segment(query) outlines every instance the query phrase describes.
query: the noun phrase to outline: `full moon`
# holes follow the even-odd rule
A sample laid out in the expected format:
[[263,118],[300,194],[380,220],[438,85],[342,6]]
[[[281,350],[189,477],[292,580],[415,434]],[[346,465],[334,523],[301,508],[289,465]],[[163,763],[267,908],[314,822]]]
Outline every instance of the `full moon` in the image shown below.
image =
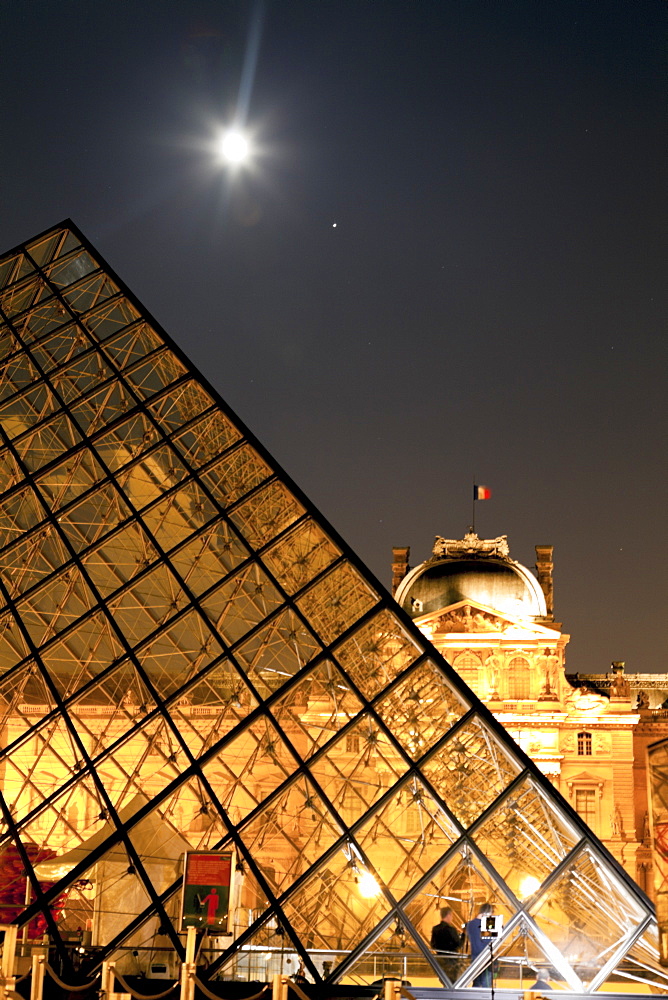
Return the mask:
[[222,136],[219,143],[219,147],[222,157],[230,163],[238,164],[246,160],[249,154],[249,144],[248,140],[242,133],[237,130],[232,129],[225,132]]

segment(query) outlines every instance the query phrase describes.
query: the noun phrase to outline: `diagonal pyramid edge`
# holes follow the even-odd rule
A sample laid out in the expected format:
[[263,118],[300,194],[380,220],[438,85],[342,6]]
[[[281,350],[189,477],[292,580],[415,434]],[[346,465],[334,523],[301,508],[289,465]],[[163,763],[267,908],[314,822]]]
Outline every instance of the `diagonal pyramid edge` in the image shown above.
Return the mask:
[[[232,844],[253,873],[250,926],[264,926],[267,909],[288,925],[292,890],[277,891],[271,849],[245,843],[255,819],[280,792],[268,782],[275,761],[284,761],[279,863],[292,863],[298,884],[305,884],[321,862],[305,853],[309,821],[292,795],[295,780],[308,783],[347,841],[374,874],[391,911],[401,916],[402,895],[383,879],[400,882],[402,865],[415,863],[406,844],[424,837],[422,806],[396,805],[412,774],[455,830],[453,844],[481,851],[474,830],[503,792],[502,785],[468,810],[454,806],[454,790],[470,782],[483,762],[491,777],[499,772],[502,757],[516,776],[530,777],[547,811],[552,807],[589,844],[646,919],[653,905],[350,549],[73,225],[54,227],[28,243],[67,251],[33,266],[22,245],[0,259],[0,342],[6,359],[0,390],[0,437],[5,461],[0,499],[2,612],[25,648],[22,661],[6,646],[0,684],[7,672],[35,671],[63,725],[54,739],[54,753],[36,779],[30,769],[40,727],[37,702],[33,716],[6,708],[5,795],[11,812],[0,846],[22,841],[28,818],[39,814],[39,798],[71,783],[76,788],[76,766],[96,786],[104,814],[113,816],[120,841],[132,845],[131,826],[121,808],[124,781],[136,787],[145,776],[158,774],[177,752],[198,782],[218,821],[207,825],[208,806],[172,774],[167,795],[152,776],[158,804],[169,799],[168,824],[196,849]],[[335,944],[372,937],[375,924],[356,917],[352,854],[341,873],[340,926],[322,919],[321,938]],[[29,843],[42,839],[55,856],[75,851],[80,820],[75,800],[50,829],[31,818]],[[166,936],[178,953],[181,948],[174,895],[163,899],[167,882],[157,873],[139,876]],[[85,898],[74,918],[118,942],[122,926]],[[373,863],[351,830],[367,826],[382,842]],[[289,928],[297,950],[313,978],[321,978],[304,942]],[[357,709],[339,725],[341,679]],[[512,809],[498,810],[499,835],[516,835]],[[223,807],[225,773],[241,791]],[[358,790],[376,781],[381,795],[368,802]],[[34,572],[26,576],[20,546],[28,543]],[[164,721],[151,735],[140,708]],[[396,869],[384,877],[382,841]],[[273,729],[259,734],[248,719],[264,719]],[[98,617],[111,640],[89,627]],[[276,724],[274,706],[284,703],[284,721]],[[211,971],[236,952],[233,942]],[[379,815],[396,811],[399,828]],[[25,910],[32,918],[40,909],[39,898]],[[49,242],[51,234],[67,230],[73,235]]]

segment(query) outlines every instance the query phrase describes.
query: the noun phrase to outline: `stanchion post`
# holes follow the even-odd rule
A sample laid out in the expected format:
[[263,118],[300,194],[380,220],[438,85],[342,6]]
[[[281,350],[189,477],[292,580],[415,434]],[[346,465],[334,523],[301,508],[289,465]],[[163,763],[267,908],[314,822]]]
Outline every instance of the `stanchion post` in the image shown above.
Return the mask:
[[[24,957],[29,954],[27,947],[29,940],[29,922],[24,925],[22,931],[22,941],[21,956]],[[30,905],[32,898],[32,889],[29,877],[26,876],[26,882],[24,898],[24,905],[26,908]]]
[[102,964],[101,971],[100,992],[102,1000],[107,1000],[109,994],[113,991],[114,981],[114,971],[115,967],[113,962],[104,960]]
[[17,936],[17,929],[16,925],[8,924],[1,927],[4,932],[4,939],[2,947],[2,956],[0,962],[0,1000],[6,1000],[9,991],[15,991],[16,983],[14,972]]
[[42,1000],[44,983],[46,959],[45,955],[39,951],[35,951],[32,956],[32,970],[31,985],[30,1000]]
[[272,1000],[288,1000],[288,977],[278,973],[273,975],[272,982]]
[[194,1000],[195,994],[195,983],[196,969],[195,960],[196,938],[196,928],[190,925],[187,929],[185,961],[182,963],[181,972],[181,1000]]
[[397,979],[385,978],[383,984],[383,1000],[400,1000],[401,992],[401,980]]
[[1,972],[4,979],[14,978],[14,968],[18,927],[12,924],[8,924],[3,926],[4,934],[4,940],[2,950]]

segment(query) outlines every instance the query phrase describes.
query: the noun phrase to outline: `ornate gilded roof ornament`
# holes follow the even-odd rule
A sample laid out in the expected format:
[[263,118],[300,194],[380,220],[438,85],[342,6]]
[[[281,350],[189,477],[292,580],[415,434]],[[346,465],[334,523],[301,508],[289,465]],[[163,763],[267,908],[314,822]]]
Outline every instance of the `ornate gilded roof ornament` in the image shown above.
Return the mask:
[[469,530],[462,539],[446,539],[440,536],[436,536],[433,548],[433,554],[436,558],[453,557],[481,558],[490,556],[510,560],[509,547],[506,535],[491,539],[481,539],[473,530]]

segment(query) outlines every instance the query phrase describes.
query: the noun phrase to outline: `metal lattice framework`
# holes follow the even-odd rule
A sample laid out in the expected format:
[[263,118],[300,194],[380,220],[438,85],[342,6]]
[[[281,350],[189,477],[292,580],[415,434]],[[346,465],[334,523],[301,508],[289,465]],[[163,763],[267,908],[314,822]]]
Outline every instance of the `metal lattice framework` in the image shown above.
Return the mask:
[[[485,899],[506,919],[496,955],[521,958],[573,991],[594,991],[614,974],[663,986],[652,905],[450,668],[70,223],[64,223],[0,259],[0,574],[0,679],[2,824],[0,846],[0,910],[34,935],[46,929],[67,962],[66,932],[87,926],[97,951],[88,968],[123,947],[183,951],[177,923],[182,853],[187,849],[233,846],[238,862],[234,934],[208,968],[211,976],[256,977],[258,956],[296,955],[310,979],[361,981],[400,967],[433,984],[450,982],[428,943],[437,908],[445,899],[465,921]],[[456,975],[467,986],[490,959],[485,953]]]

